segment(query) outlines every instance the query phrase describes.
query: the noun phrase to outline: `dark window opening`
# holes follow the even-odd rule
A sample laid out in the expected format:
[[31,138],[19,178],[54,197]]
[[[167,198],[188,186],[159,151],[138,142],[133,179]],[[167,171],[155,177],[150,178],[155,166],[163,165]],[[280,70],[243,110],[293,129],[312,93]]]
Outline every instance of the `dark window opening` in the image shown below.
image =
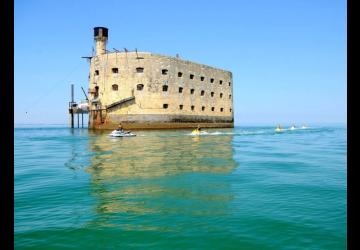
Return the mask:
[[201,92],[201,96],[204,96],[205,92],[203,89]]
[[201,78],[201,81],[204,81],[205,77],[201,76],[200,80]]
[[163,108],[166,109],[168,108],[168,104],[163,104]]
[[139,73],[143,73],[144,69],[145,68],[139,67],[137,69],[136,67],[136,72]]
[[229,99],[231,99],[232,95],[229,95]]
[[179,87],[179,93],[182,93],[183,92],[183,88],[181,87]]
[[205,106],[202,106],[202,111],[206,110],[205,109]]
[[194,77],[194,75],[192,74],[190,74],[190,79],[193,79]]
[[112,73],[118,73],[118,68],[112,68]]
[[95,70],[95,75],[99,75],[99,70]]
[[214,92],[211,92],[211,97],[214,97]]
[[221,86],[223,81],[221,79],[219,82]]
[[212,106],[211,111],[214,111],[216,109],[213,107]]
[[168,71],[167,69],[162,69],[162,75],[167,75]]
[[229,86],[231,86],[231,82],[229,82]]
[[223,108],[220,108],[220,111],[223,112]]
[[144,85],[142,84],[137,84],[137,90],[141,91],[142,90],[143,90]]
[[94,97],[97,97],[99,93],[99,88],[97,85],[95,88],[95,92]]
[[183,105],[179,105],[179,109],[182,110],[183,110]]
[[193,105],[192,107],[191,105],[191,109],[193,112],[195,107]]
[[164,93],[165,92],[168,90],[168,85],[163,85],[162,90],[163,88]]
[[214,78],[211,78],[210,81],[212,84],[214,82]]
[[118,85],[117,84],[113,84],[112,86],[112,90],[117,91],[118,89]]
[[230,112],[232,112],[232,109],[230,107]]
[[220,98],[222,98],[223,94],[224,93],[220,93]]
[[194,89],[191,89],[190,92],[192,94],[194,94]]
[[178,72],[178,77],[182,77],[183,73],[182,72]]

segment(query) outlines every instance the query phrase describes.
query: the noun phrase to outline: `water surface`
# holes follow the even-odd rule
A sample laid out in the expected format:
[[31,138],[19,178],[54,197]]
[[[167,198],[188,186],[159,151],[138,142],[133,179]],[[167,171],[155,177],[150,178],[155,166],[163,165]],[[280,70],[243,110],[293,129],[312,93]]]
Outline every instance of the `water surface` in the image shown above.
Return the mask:
[[86,130],[47,126],[15,128],[15,249],[346,249],[346,146],[346,127],[316,127],[277,134],[269,127],[237,127],[233,129],[208,129],[209,135],[192,137],[189,130],[155,131],[138,131],[136,137],[120,138],[111,138],[104,132],[93,132]]

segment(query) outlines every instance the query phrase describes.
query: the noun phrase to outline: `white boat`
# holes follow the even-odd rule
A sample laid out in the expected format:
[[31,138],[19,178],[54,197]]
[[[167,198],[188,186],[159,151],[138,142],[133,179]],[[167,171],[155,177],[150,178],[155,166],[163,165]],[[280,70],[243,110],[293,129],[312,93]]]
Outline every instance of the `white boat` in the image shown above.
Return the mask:
[[84,110],[84,111],[88,111],[89,109],[89,103],[86,101],[81,101],[79,105],[78,104],[78,108]]
[[136,136],[136,134],[134,134],[130,131],[119,131],[116,130],[112,131],[109,135],[109,136],[114,137],[129,137]]

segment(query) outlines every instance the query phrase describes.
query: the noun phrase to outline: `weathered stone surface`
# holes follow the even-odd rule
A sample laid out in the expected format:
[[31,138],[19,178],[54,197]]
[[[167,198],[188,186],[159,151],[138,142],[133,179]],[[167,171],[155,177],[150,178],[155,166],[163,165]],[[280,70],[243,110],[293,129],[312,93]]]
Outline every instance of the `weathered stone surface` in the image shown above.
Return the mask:
[[[100,46],[97,55],[91,59],[90,69],[89,96],[90,100],[99,99],[99,101],[94,103],[90,106],[89,119],[89,127],[97,129],[113,129],[120,121],[130,128],[170,128],[193,127],[195,122],[204,127],[233,127],[234,120],[233,111],[233,85],[231,72],[192,62],[173,57],[158,55],[146,52],[123,52],[103,53],[106,45],[97,40],[96,45]],[[136,98],[129,102],[108,108],[106,107],[132,96]],[[95,93],[98,87],[98,94]]]

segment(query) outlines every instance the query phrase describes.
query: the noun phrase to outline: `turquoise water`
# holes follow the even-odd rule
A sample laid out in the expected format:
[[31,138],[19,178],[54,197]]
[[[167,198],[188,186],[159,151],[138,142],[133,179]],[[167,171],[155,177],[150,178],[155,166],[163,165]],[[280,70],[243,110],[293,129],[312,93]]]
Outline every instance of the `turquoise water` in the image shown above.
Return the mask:
[[107,133],[57,127],[27,128],[15,128],[15,187],[15,249],[22,249],[333,249],[346,249],[346,195],[347,189],[346,176],[347,132],[345,127],[318,127],[275,134],[272,127],[237,127],[233,129],[208,129],[209,134],[195,137],[189,135],[190,130],[156,131],[137,131],[137,137],[125,138],[108,138]]

